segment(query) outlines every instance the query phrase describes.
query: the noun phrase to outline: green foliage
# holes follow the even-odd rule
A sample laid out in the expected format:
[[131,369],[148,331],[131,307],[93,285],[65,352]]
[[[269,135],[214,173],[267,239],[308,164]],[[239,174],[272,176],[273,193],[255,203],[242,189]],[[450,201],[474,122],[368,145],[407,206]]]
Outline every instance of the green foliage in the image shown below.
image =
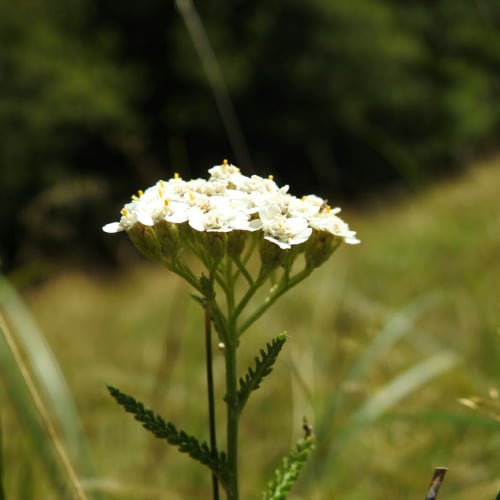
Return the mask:
[[287,339],[286,333],[282,333],[266,345],[268,351],[260,350],[261,357],[255,357],[255,368],[250,367],[244,378],[240,378],[240,388],[238,392],[238,398],[239,412],[241,412],[247,401],[251,392],[259,388],[262,381],[267,375],[271,373],[274,364],[283,346]]
[[315,443],[313,435],[306,435],[306,437],[298,441],[295,446],[283,460],[281,467],[275,470],[273,478],[268,484],[262,496],[262,500],[284,500],[297,479],[300,472],[314,449]]
[[[130,66],[113,63],[114,43],[110,34],[94,30],[90,36],[85,35],[85,18],[88,12],[84,2],[76,1],[69,7],[56,0],[45,1],[35,0],[28,2],[4,3],[0,6],[0,42],[2,46],[0,65],[3,77],[0,82],[0,184],[4,191],[0,205],[0,216],[4,222],[0,230],[0,259],[12,258],[12,252],[20,247],[27,251],[32,251],[30,243],[44,244],[71,240],[74,236],[68,219],[82,213],[89,201],[102,196],[102,188],[95,194],[87,192],[80,199],[81,191],[67,180],[75,176],[88,182],[102,175],[102,163],[93,154],[105,154],[111,143],[123,141],[123,135],[140,127],[136,115],[130,104],[138,78]],[[40,234],[39,226],[29,212],[30,204],[37,205],[37,216],[50,219],[50,229]],[[56,186],[63,186],[74,195],[62,199],[54,193],[48,194]],[[45,204],[35,197],[45,194]],[[117,145],[110,147],[118,153]],[[94,217],[94,226],[99,224]],[[23,236],[31,241],[22,241]],[[89,157],[90,148],[94,151]]]
[[[497,77],[500,67],[499,3],[493,1],[443,0],[430,4],[416,0],[404,2],[374,0],[218,1],[196,5],[215,53],[258,174],[271,169],[291,184],[329,196],[333,192],[365,194],[371,187],[394,181],[415,184],[445,168],[454,168],[494,146],[500,128]],[[109,204],[135,188],[166,175],[165,169],[197,174],[224,156],[236,159],[239,151],[231,151],[207,78],[190,37],[173,3],[156,0],[137,4],[74,0],[70,7],[59,0],[36,0],[29,2],[4,2],[0,7],[1,76],[0,89],[0,184],[5,188],[0,202],[2,257],[9,267],[27,255],[40,255],[83,240],[99,245],[89,228],[85,238],[80,238],[85,220],[96,226],[101,222],[94,196]],[[46,204],[35,203],[34,198],[57,185],[66,192],[75,188],[66,182],[73,176],[99,184],[101,191]],[[41,225],[23,211],[28,207],[49,222]],[[80,229],[76,232],[67,214],[79,215]],[[97,260],[106,252],[83,249]]]
[[174,424],[165,421],[162,417],[157,415],[150,409],[145,407],[141,402],[111,386],[107,387],[113,398],[128,412],[133,414],[135,419],[141,423],[145,429],[149,431],[159,439],[164,439],[170,444],[177,447],[180,452],[186,453],[195,460],[208,467],[212,472],[223,484],[227,484],[226,458],[225,454],[210,450],[209,445],[205,442],[201,443],[194,437],[176,428]]

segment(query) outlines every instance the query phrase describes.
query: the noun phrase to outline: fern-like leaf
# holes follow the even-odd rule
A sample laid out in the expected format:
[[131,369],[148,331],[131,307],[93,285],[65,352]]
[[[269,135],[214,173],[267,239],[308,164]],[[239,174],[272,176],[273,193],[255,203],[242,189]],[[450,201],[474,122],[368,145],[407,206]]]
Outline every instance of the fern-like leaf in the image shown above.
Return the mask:
[[128,412],[133,414],[136,420],[140,422],[144,428],[148,430],[160,439],[165,439],[168,443],[177,447],[180,452],[187,453],[190,457],[208,467],[224,486],[227,484],[227,462],[225,453],[216,451],[212,452],[206,442],[201,443],[194,437],[181,430],[178,430],[175,425],[170,422],[166,422],[161,416],[155,414],[150,408],[146,408],[141,402],[111,386],[107,386],[112,397]]
[[250,393],[258,388],[264,378],[271,372],[278,355],[287,339],[287,334],[283,332],[273,339],[271,343],[266,344],[267,351],[262,350],[260,351],[261,357],[255,357],[255,368],[250,367],[245,377],[240,378],[240,388],[238,392],[238,399],[239,411],[241,412],[249,397]]
[[306,433],[305,437],[297,442],[295,446],[283,460],[281,467],[275,470],[273,478],[268,484],[266,489],[262,495],[262,500],[281,500],[285,499],[287,494],[297,479],[300,472],[314,449],[314,437],[307,423],[304,423],[304,429]]

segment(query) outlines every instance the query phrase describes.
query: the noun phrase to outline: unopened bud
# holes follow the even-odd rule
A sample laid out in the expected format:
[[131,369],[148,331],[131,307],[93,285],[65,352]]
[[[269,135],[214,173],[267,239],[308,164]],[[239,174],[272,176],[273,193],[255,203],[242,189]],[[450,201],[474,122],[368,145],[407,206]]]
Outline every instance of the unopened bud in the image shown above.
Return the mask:
[[228,238],[226,233],[213,231],[209,232],[199,233],[199,234],[204,236],[206,244],[205,247],[206,254],[209,260],[213,262],[216,265],[226,255]]
[[271,270],[275,269],[280,266],[283,262],[287,254],[287,250],[282,249],[275,244],[263,238],[260,245],[260,254],[262,265],[266,270]]
[[161,246],[154,229],[152,226],[146,226],[137,222],[127,231],[128,236],[137,249],[145,256],[149,259],[156,261],[161,259]]
[[176,224],[165,221],[161,221],[155,224],[155,229],[161,248],[163,254],[169,256],[176,255],[179,249],[180,244],[179,237],[179,232],[178,225]]
[[245,245],[246,239],[248,233],[246,231],[238,230],[234,230],[228,234],[227,243],[227,252],[230,257],[234,258],[238,258],[243,250]]
[[305,249],[305,255],[306,263],[308,268],[317,268],[327,260],[341,243],[342,239],[329,232],[314,230],[306,244]]

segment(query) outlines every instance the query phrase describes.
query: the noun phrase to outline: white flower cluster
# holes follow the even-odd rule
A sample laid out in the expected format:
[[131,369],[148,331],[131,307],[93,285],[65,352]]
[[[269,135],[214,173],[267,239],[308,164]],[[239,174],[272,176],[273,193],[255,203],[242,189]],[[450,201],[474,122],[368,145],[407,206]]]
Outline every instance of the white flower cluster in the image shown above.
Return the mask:
[[314,195],[305,196],[300,199],[288,193],[288,186],[278,187],[271,177],[266,179],[256,175],[249,177],[243,175],[237,167],[224,161],[223,165],[215,166],[209,170],[210,178],[185,181],[177,175],[168,181],[159,181],[153,186],[133,197],[131,202],[123,206],[121,221],[108,224],[103,227],[104,232],[113,233],[127,231],[137,223],[147,226],[153,226],[161,221],[180,224],[187,223],[196,231],[219,232],[228,232],[233,230],[254,231],[261,230],[264,238],[276,244],[282,249],[289,249],[293,245],[301,244],[308,240],[314,230],[327,232],[351,244],[359,243],[355,232],[350,230],[347,224],[337,216],[341,208],[330,208],[324,200]]

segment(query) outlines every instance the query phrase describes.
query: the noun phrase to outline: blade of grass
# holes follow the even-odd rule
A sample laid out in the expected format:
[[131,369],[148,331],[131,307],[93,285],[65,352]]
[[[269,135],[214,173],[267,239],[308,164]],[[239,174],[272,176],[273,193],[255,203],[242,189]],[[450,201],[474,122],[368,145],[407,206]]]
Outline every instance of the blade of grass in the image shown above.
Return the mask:
[[412,329],[418,320],[426,311],[437,303],[440,297],[437,293],[430,293],[419,297],[410,303],[391,317],[353,365],[345,379],[352,380],[359,378],[365,373],[393,347],[396,342],[412,331]]
[[450,351],[443,351],[411,367],[382,387],[364,404],[353,414],[350,420],[350,426],[357,426],[366,424],[375,420],[401,400],[409,395],[437,376],[455,366],[459,359],[457,355]]
[[327,466],[332,467],[332,461],[339,455],[339,451],[365,426],[373,422],[402,400],[439,375],[455,366],[459,360],[456,354],[448,350],[440,352],[409,368],[383,386],[351,415],[346,423],[337,433],[334,443],[330,445],[321,459],[321,463],[317,464],[315,473],[319,473]]
[[[6,279],[0,275],[0,305],[15,333],[17,341],[22,351],[27,357],[28,363],[39,386],[48,401],[52,413],[56,418],[61,427],[64,437],[73,459],[78,461],[78,468],[90,474],[92,470],[86,440],[81,428],[80,420],[73,397],[58,363],[45,339],[43,334],[35,322],[30,312],[16,292]],[[10,373],[6,373],[7,378]]]
[[[28,423],[27,428],[34,445],[33,449],[42,460],[48,474],[48,479],[52,481],[58,492],[67,490],[68,480],[73,489],[75,497],[80,500],[86,500],[87,498],[76,474],[43,403],[39,393],[12,335],[2,316],[0,314],[0,330],[2,342],[0,352],[3,369],[8,368],[6,372],[10,375],[7,379],[11,395],[22,409],[21,415]],[[54,455],[58,459],[65,473],[64,476],[55,466]],[[29,400],[30,396],[43,425],[36,418]],[[53,447],[48,446],[47,434]],[[27,389],[29,397],[25,394]]]
[[202,63],[207,79],[212,91],[229,140],[237,160],[239,166],[244,167],[248,172],[253,169],[248,149],[221,70],[208,38],[207,34],[199,15],[191,0],[177,0],[176,5],[186,26],[193,43]]
[[0,500],[5,500],[4,488],[3,483],[4,474],[3,459],[3,446],[2,429],[1,414],[0,416]]
[[[439,296],[437,293],[430,293],[419,297],[415,300],[411,302],[391,317],[389,319],[356,360],[344,378],[343,382],[349,382],[360,378],[381,360],[397,342],[414,330],[413,328],[420,317],[432,306],[437,303]],[[343,404],[343,391],[337,390],[329,400],[324,414],[317,425],[317,429],[316,433],[318,442],[322,442],[328,432],[329,426],[335,415],[339,411]]]

